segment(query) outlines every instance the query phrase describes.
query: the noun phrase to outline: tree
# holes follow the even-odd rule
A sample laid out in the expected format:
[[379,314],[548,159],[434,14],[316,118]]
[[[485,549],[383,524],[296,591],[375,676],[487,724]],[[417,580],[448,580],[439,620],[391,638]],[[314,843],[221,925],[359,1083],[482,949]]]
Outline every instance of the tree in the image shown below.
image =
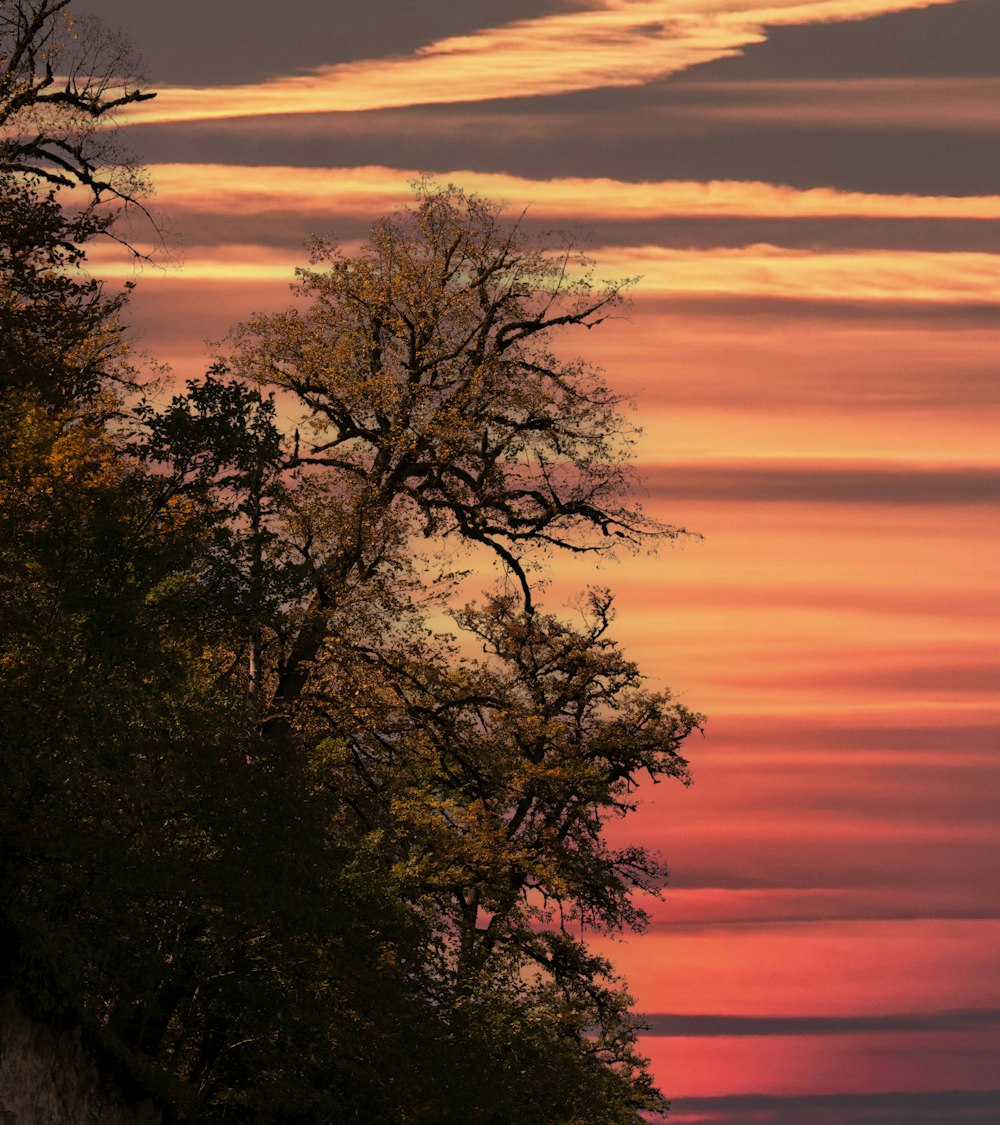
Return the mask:
[[[142,96],[92,27],[62,41],[67,0],[0,0],[0,188],[8,205],[0,212],[0,440],[0,712],[6,785],[0,799],[0,965],[25,999],[49,1017],[68,1010],[129,1073],[190,1121],[263,1123],[532,1121],[538,1125],[632,1125],[664,1104],[640,1059],[625,986],[586,946],[587,931],[618,932],[644,924],[639,894],[661,885],[663,864],[640,848],[610,848],[602,828],[633,808],[639,777],[688,779],[680,746],[700,719],[644,682],[611,639],[612,596],[593,589],[569,619],[542,607],[546,552],[601,553],[683,534],[649,519],[630,501],[629,426],[597,370],[556,356],[562,331],[597,325],[621,304],[621,285],[600,286],[571,247],[537,244],[486,200],[422,182],[415,207],[382,221],[357,256],[320,242],[298,288],[306,305],[238,327],[232,354],[159,407],[108,392],[131,377],[119,330],[123,299],[78,273],[88,241],[111,230],[104,201],[129,203],[136,181],[93,126]],[[465,603],[460,581],[476,550],[496,561],[496,587]],[[74,211],[62,188],[85,187],[89,202]]]
[[[341,798],[358,822],[353,829],[393,867],[402,894],[422,908],[435,934],[435,997],[477,1060],[475,1070],[496,1075],[494,1083],[468,1083],[466,1099],[503,1089],[501,1120],[565,1121],[567,1089],[581,1094],[584,1121],[635,1121],[635,1111],[662,1108],[637,1056],[628,999],[607,963],[587,952],[583,931],[614,932],[642,928],[646,916],[633,897],[634,889],[657,890],[665,873],[658,859],[640,847],[609,849],[603,835],[604,822],[633,810],[638,777],[689,779],[679,746],[699,720],[667,695],[643,690],[638,670],[609,639],[610,595],[594,591],[587,597],[579,627],[538,612],[527,614],[511,594],[461,611],[458,623],[481,642],[488,659],[452,659],[433,644],[395,649],[342,642],[318,670],[310,726],[318,739],[324,730],[341,732],[319,747],[322,783]],[[563,1054],[552,1090],[530,1085],[531,1105],[515,1103],[504,1068],[517,1059],[523,1073],[547,1073],[553,1051]],[[478,1112],[500,1112],[485,1098]]]
[[520,587],[527,612],[533,607],[527,560],[541,548],[597,553],[652,537],[676,537],[682,530],[656,524],[626,502],[631,476],[625,462],[634,433],[620,413],[621,399],[609,390],[596,370],[582,361],[561,362],[552,351],[556,333],[570,326],[594,328],[621,304],[622,285],[596,287],[586,261],[569,247],[550,253],[501,221],[502,208],[453,188],[441,190],[426,182],[418,187],[418,208],[385,219],[373,229],[367,247],[350,259],[329,243],[315,242],[312,263],[326,270],[300,270],[299,293],[313,302],[309,308],[256,319],[238,329],[233,364],[236,373],[294,393],[305,412],[300,426],[316,440],[294,460],[324,471],[351,523],[317,566],[316,596],[278,684],[275,698],[291,705],[305,684],[304,668],[317,656],[326,634],[322,609],[340,583],[369,573],[379,534],[390,514],[427,537],[440,536],[484,545],[496,554]]
[[[348,257],[326,242],[314,245],[313,269],[300,271],[299,294],[313,303],[240,326],[231,362],[236,373],[295,396],[302,408],[289,465],[299,479],[289,491],[312,590],[289,619],[295,626],[267,675],[271,703],[262,713],[263,736],[313,756],[338,832],[379,853],[435,935],[433,995],[453,1029],[484,1047],[476,1065],[485,1074],[533,1021],[546,1042],[564,1047],[561,1090],[599,1074],[603,1092],[582,1117],[613,1122],[661,1105],[636,1055],[627,999],[605,965],[569,934],[569,923],[611,932],[644,924],[631,893],[659,886],[663,867],[641,848],[610,852],[601,835],[605,819],[629,811],[638,776],[688,778],[678,748],[700,719],[664,695],[643,690],[638,671],[610,642],[611,595],[594,591],[586,598],[583,627],[573,628],[536,606],[538,557],[551,549],[596,553],[684,532],[654,523],[627,499],[631,479],[625,460],[633,436],[616,397],[587,363],[557,359],[554,337],[567,327],[595,327],[620,304],[621,286],[596,287],[584,261],[566,246],[551,253],[502,220],[499,206],[424,181],[414,208],[379,222],[360,254]],[[417,543],[485,546],[497,558],[509,589],[454,614],[458,627],[476,638],[488,657],[472,662],[428,629],[420,598],[447,595],[447,582]],[[535,1120],[567,1121],[561,1110],[534,1102]]]
[[69,15],[71,0],[0,0],[0,171],[39,179],[60,187],[84,186],[96,201],[110,198],[137,204],[147,189],[143,171],[120,147],[113,125],[116,110],[156,96],[142,89],[134,74],[138,63],[125,39],[104,31],[94,19],[76,20]]
[[[384,869],[356,863],[352,841],[330,836],[327,802],[312,799],[310,762],[273,759],[246,724],[243,681],[225,674],[246,639],[242,551],[225,532],[243,516],[205,489],[204,435],[183,437],[193,427],[166,412],[176,456],[188,466],[190,487],[180,489],[174,476],[152,473],[98,420],[80,420],[11,394],[0,422],[0,698],[4,784],[0,798],[0,985],[14,984],[25,1003],[49,1020],[71,1017],[163,1102],[198,1120],[284,1121],[288,1106],[338,1116],[346,1104],[377,1109],[410,1061],[399,1040],[405,1028],[434,1017],[413,986],[415,952],[426,943],[423,921],[402,902]],[[247,413],[215,418],[217,464],[231,465],[268,446],[267,412],[249,391]],[[353,1064],[350,1043],[368,1037],[367,1056]],[[386,1032],[367,1027],[373,1009],[388,1014]],[[156,450],[161,424],[152,422],[149,443]]]
[[129,245],[119,222],[126,212],[137,210],[148,217],[143,200],[149,186],[143,169],[122,147],[114,115],[123,107],[152,97],[133,75],[138,65],[124,39],[103,30],[94,19],[76,20],[69,14],[70,0],[0,0],[0,390],[28,387],[56,410],[93,400],[102,387],[132,380],[121,341],[120,315],[129,291],[108,295],[100,282],[85,273],[86,248],[97,237],[111,237]]
[[134,381],[122,337],[121,315],[130,289],[108,294],[100,281],[84,273],[87,244],[109,232],[114,217],[88,208],[71,214],[62,208],[51,186],[39,191],[37,183],[16,174],[0,172],[0,394],[28,391],[54,410],[71,410],[93,404],[102,390]]
[[[116,153],[114,133],[102,129],[117,106],[143,97],[134,87],[114,93],[124,49],[89,26],[77,29],[64,13],[69,0],[1,0],[0,5],[0,442],[0,557],[3,561],[0,658],[6,786],[0,814],[0,928],[17,946],[32,943],[10,929],[15,907],[40,867],[63,875],[100,840],[89,828],[113,813],[91,798],[106,788],[106,762],[118,760],[119,721],[135,717],[131,706],[118,707],[107,687],[115,665],[128,667],[130,643],[138,639],[122,627],[149,623],[149,609],[133,596],[144,584],[130,568],[144,553],[129,557],[137,524],[155,537],[164,525],[142,516],[144,479],[125,459],[103,422],[116,405],[107,390],[132,378],[118,318],[128,293],[106,295],[100,282],[82,273],[88,242],[109,232],[115,215],[99,207],[108,197],[126,201],[141,186],[142,175]],[[92,729],[95,715],[80,699],[99,682],[107,723],[99,739]],[[79,832],[68,847],[64,826],[75,817]],[[87,190],[83,202],[57,193],[75,187]],[[148,556],[135,570],[145,572]]]

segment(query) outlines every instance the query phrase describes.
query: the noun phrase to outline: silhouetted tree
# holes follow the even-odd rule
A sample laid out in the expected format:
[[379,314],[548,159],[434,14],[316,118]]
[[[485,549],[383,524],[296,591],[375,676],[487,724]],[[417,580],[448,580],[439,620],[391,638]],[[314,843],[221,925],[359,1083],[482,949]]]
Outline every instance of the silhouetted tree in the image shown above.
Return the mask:
[[[597,325],[621,303],[621,285],[600,286],[572,248],[535,244],[491,202],[422,182],[415,206],[379,222],[358,255],[319,242],[298,286],[309,307],[253,319],[235,331],[232,355],[159,406],[115,391],[132,378],[119,328],[123,299],[78,273],[89,241],[110,230],[101,202],[130,201],[141,178],[107,148],[98,124],[142,94],[93,28],[65,24],[66,0],[0,0],[0,445],[0,717],[5,785],[0,792],[0,935],[7,977],[37,1012],[73,1012],[132,1075],[190,1121],[263,1123],[532,1121],[535,1125],[633,1125],[665,1104],[638,1053],[629,997],[610,964],[587,949],[586,931],[614,933],[644,925],[640,894],[662,885],[663,863],[640,847],[611,848],[603,826],[633,809],[641,777],[688,779],[680,746],[700,720],[663,692],[650,691],[611,638],[612,595],[591,589],[570,617],[544,609],[540,593],[547,552],[599,553],[683,534],[646,517],[630,499],[629,427],[617,397],[588,363],[556,358],[562,332]],[[496,568],[477,601],[460,595],[473,550]],[[61,188],[85,187],[87,205],[67,210]]]
[[147,186],[143,170],[121,149],[117,133],[108,127],[118,109],[156,96],[142,89],[135,75],[138,63],[129,45],[122,37],[104,30],[93,18],[77,19],[70,14],[71,0],[0,0],[0,172],[25,174],[62,187],[84,186],[96,199],[140,200]]

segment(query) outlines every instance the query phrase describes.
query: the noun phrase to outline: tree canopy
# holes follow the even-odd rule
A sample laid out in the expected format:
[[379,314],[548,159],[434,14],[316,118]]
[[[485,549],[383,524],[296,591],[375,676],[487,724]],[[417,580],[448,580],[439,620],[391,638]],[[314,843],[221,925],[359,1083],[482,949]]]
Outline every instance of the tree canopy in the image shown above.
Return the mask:
[[155,96],[137,78],[138,59],[123,37],[107,31],[92,17],[77,18],[70,13],[72,0],[0,0],[0,173],[16,172],[61,187],[84,187],[98,200],[110,197],[123,201],[139,201],[147,187],[143,170],[121,146],[119,133],[106,127],[113,124],[117,109]]
[[[434,1122],[633,1123],[666,1106],[637,1050],[631,1001],[611,965],[588,949],[587,935],[642,928],[642,895],[663,885],[663,862],[639,846],[611,847],[604,826],[634,809],[641,778],[689,780],[681,746],[700,718],[647,683],[612,638],[613,596],[595,587],[562,614],[544,604],[545,559],[553,552],[597,554],[683,533],[650,520],[634,502],[627,452],[634,435],[618,398],[590,364],[562,358],[564,334],[597,325],[622,303],[621,285],[601,286],[571,246],[534,241],[491,202],[424,181],[413,206],[379,222],[358,254],[318,241],[287,312],[252,317],[233,330],[230,354],[162,402],[133,386],[119,328],[125,299],[71,272],[107,220],[65,210],[51,188],[62,174],[100,194],[97,157],[81,139],[70,168],[67,144],[7,151],[0,239],[2,363],[0,393],[0,703],[6,783],[0,802],[0,930],[8,983],[48,1019],[70,1014],[178,1119],[208,1122]],[[4,105],[54,105],[53,22],[66,3],[24,0],[0,5],[6,47]],[[65,86],[74,112],[104,113],[145,93],[88,76],[81,62]]]

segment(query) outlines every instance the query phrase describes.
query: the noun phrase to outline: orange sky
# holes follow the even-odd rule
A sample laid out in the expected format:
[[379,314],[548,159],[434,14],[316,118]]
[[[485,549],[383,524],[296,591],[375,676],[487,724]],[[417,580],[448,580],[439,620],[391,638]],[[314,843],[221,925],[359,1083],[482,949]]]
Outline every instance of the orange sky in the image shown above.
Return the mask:
[[[222,85],[183,69],[186,30],[157,27],[163,94],[144,106],[136,143],[151,167],[179,265],[142,271],[132,308],[136,343],[186,378],[198,374],[233,321],[282,305],[306,234],[332,231],[354,245],[371,219],[405,201],[416,170],[507,201],[533,227],[589,228],[598,277],[638,277],[629,317],[565,340],[565,349],[603,364],[613,385],[634,398],[644,435],[637,450],[653,514],[704,536],[593,571],[591,560],[554,562],[549,600],[556,604],[593,580],[618,590],[618,636],[650,676],[710,719],[690,747],[695,785],[651,791],[634,823],[613,828],[664,850],[674,878],[647,934],[609,948],[654,1026],[644,1045],[681,1122],[989,1121],[999,1112],[1000,995],[994,974],[1000,938],[997,706],[1000,285],[997,54],[983,46],[1000,24],[993,0],[522,0],[507,24],[484,5],[446,12],[424,38],[386,23],[383,55],[359,12],[345,34],[359,37],[355,57],[282,57],[262,73],[231,59]],[[130,8],[107,0],[89,6],[123,21]],[[95,262],[98,275],[131,276],[131,265]],[[324,19],[313,0],[294,0],[301,17]],[[914,1093],[933,1094],[924,1117],[916,1115]],[[156,15],[134,16],[137,38]]]

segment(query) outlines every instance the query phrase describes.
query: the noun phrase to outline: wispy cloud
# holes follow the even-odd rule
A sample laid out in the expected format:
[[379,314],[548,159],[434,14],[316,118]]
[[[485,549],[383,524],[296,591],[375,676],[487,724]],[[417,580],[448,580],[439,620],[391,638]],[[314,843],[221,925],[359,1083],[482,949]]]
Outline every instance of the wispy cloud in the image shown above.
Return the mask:
[[840,753],[856,753],[868,756],[878,752],[894,754],[921,751],[936,756],[945,741],[953,754],[994,757],[997,749],[997,729],[991,725],[963,724],[956,720],[938,728],[927,721],[922,725],[907,725],[896,722],[882,723],[851,723],[815,718],[804,724],[786,723],[778,725],[773,720],[749,716],[734,716],[726,731],[726,743],[739,747],[767,745],[775,749],[798,754],[808,748],[823,749]]
[[816,1125],[943,1125],[993,1125],[1000,1117],[1000,1090],[956,1090],[918,1093],[906,1092],[863,1094],[826,1094],[811,1096],[794,1096],[740,1095],[711,1098],[683,1098],[676,1101],[669,1117],[669,1125],[747,1125],[751,1120],[759,1125],[801,1125],[804,1121]]
[[683,927],[675,932],[658,930],[624,946],[611,939],[595,939],[595,948],[613,955],[628,979],[644,980],[640,1010],[664,1010],[689,1015],[722,1012],[735,1016],[878,1015],[888,1012],[921,1012],[1000,1007],[994,969],[1000,920],[923,919],[891,921],[823,921],[753,926],[735,930],[732,926]]
[[991,304],[1000,301],[1000,256],[976,253],[931,253],[909,251],[814,252],[809,250],[790,250],[766,244],[736,249],[722,248],[699,252],[651,246],[598,250],[594,252],[607,276],[641,276],[643,294],[706,294],[857,301],[928,302]]
[[[754,297],[787,300],[827,300],[907,304],[944,303],[959,305],[991,305],[1000,303],[1000,256],[973,252],[871,251],[819,252],[792,250],[765,244],[736,249],[676,250],[654,245],[627,247],[594,247],[591,254],[599,264],[598,278],[640,280],[639,297]],[[239,244],[188,248],[181,268],[163,275],[163,280],[266,281],[293,280],[294,267],[302,263],[303,252],[285,248]],[[92,252],[91,261],[107,278],[131,278],[135,267],[111,248]]]
[[929,1012],[828,1016],[736,1016],[716,1014],[706,1015],[645,1014],[641,1018],[646,1027],[644,1034],[659,1036],[768,1036],[852,1034],[882,1032],[970,1031],[1000,1028],[1000,1009],[988,1008]]
[[140,122],[190,121],[264,115],[376,109],[419,104],[442,104],[521,96],[536,96],[609,86],[633,86],[732,54],[766,37],[766,27],[861,19],[962,0],[769,0],[676,0],[666,10],[662,0],[601,0],[583,11],[565,12],[435,41],[407,57],[346,63],[255,85],[208,88],[164,87],[156,100],[133,108],[128,120]]
[[985,78],[948,78],[901,78],[687,83],[681,88],[686,98],[705,98],[701,103],[671,104],[663,111],[676,119],[762,124],[795,128],[868,128],[969,130],[996,133],[1000,128],[997,106],[1000,95],[1000,80]]
[[765,459],[689,464],[643,465],[642,482],[657,496],[746,503],[767,503],[919,505],[993,504],[1000,500],[1000,469],[992,465],[925,466],[883,462],[856,463],[841,461],[813,462],[790,458],[780,461]]
[[[837,920],[915,920],[931,917],[961,920],[995,918],[999,904],[995,898],[986,899],[970,884],[943,886],[930,879],[925,885],[903,889],[885,886],[885,880],[870,880],[868,885],[851,885],[847,879],[844,886],[760,887],[732,886],[724,871],[717,872],[717,886],[705,881],[710,872],[701,870],[699,881],[685,881],[685,886],[671,886],[662,901],[653,905],[651,928],[670,934],[682,926],[740,925],[746,923],[795,923]],[[719,855],[718,861],[723,865],[726,857]],[[912,768],[920,768],[921,762],[915,761]]]
[[[441,174],[435,178],[529,210],[530,216],[572,222],[595,218],[627,220],[685,217],[945,219],[1000,220],[1000,195],[963,197],[880,194],[817,188],[805,190],[761,182],[725,181],[663,181],[634,183],[606,178],[531,179],[509,175],[457,170]],[[260,214],[274,211],[341,216],[374,216],[413,200],[408,184],[421,176],[419,171],[376,166],[344,168],[312,168],[173,163],[151,165],[159,206],[229,214]]]

